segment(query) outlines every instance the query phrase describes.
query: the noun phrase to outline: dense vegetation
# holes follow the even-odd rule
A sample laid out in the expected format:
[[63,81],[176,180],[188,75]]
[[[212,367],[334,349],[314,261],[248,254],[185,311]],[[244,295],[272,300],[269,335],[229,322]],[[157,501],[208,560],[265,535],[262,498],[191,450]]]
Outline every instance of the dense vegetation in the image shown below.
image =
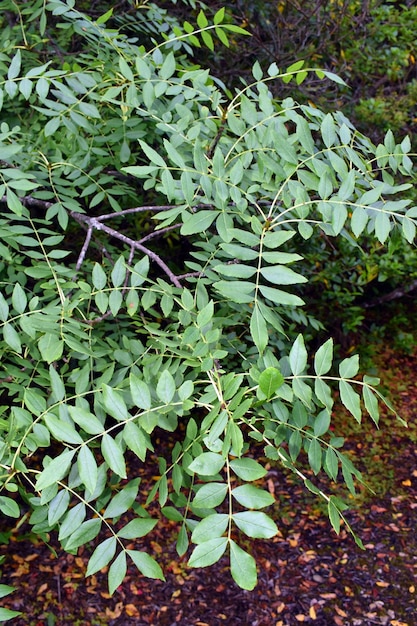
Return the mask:
[[[14,520],[26,513],[34,533],[43,538],[56,531],[64,550],[75,553],[80,546],[94,542],[87,575],[107,567],[111,594],[124,578],[129,558],[144,576],[164,579],[155,555],[131,548],[131,542],[152,532],[161,516],[178,523],[177,554],[190,553],[190,567],[210,566],[228,552],[233,580],[247,590],[256,586],[256,563],[247,550],[248,538],[270,538],[278,531],[275,522],[264,510],[274,502],[263,481],[266,462],[283,464],[326,504],[331,524],[337,533],[347,505],[338,497],[337,482],[343,481],[353,494],[360,475],[343,451],[343,434],[331,430],[331,414],[336,394],[358,423],[365,412],[378,423],[378,378],[359,375],[357,354],[335,363],[332,338],[307,345],[324,325],[304,302],[315,299],[312,282],[340,281],[340,264],[350,264],[360,279],[355,260],[361,245],[402,249],[414,241],[417,210],[410,195],[414,177],[409,137],[397,141],[390,130],[375,145],[338,110],[324,110],[303,98],[304,83],[344,90],[344,82],[324,64],[300,60],[283,67],[254,60],[242,84],[230,84],[202,65],[235,50],[248,35],[222,7],[213,11],[189,1],[170,14],[160,4],[128,5],[119,14],[86,12],[74,0],[16,3],[5,0],[2,6],[0,168],[0,301],[2,406],[0,423],[1,481],[0,511]],[[155,440],[164,439],[153,489],[144,495],[140,487],[142,465],[155,462]],[[338,264],[328,263],[328,241],[338,252]],[[329,490],[313,482],[319,472],[328,478]],[[352,302],[352,288],[340,285],[339,294],[347,293]],[[323,306],[333,306],[331,291]],[[1,619],[14,616],[3,609]]]

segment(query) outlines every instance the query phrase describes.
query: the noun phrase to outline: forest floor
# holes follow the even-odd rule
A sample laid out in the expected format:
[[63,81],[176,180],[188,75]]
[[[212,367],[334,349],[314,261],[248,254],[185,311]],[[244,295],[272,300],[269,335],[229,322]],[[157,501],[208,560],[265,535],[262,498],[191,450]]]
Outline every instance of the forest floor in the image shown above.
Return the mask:
[[253,553],[258,563],[259,583],[253,592],[241,590],[232,582],[225,559],[205,570],[187,569],[186,558],[178,559],[174,545],[175,529],[172,522],[152,533],[148,543],[150,553],[156,555],[165,571],[166,583],[141,577],[132,569],[113,597],[108,596],[105,571],[84,580],[84,574],[89,552],[83,548],[77,556],[68,555],[52,542],[55,551],[25,534],[24,525],[11,534],[8,545],[1,547],[0,554],[6,555],[1,582],[17,587],[17,591],[4,599],[4,605],[23,614],[11,622],[16,626],[58,626],[62,624],[103,626],[174,626],[215,626],[225,624],[233,626],[291,626],[299,624],[350,626],[370,625],[415,626],[417,620],[417,355],[400,356],[385,351],[376,358],[384,385],[390,388],[393,402],[401,417],[409,423],[406,429],[391,415],[383,414],[379,430],[367,418],[361,428],[342,412],[334,417],[336,424],[349,422],[347,448],[374,492],[360,491],[347,517],[355,532],[365,544],[366,550],[361,550],[343,527],[339,535],[334,534],[319,502],[289,475],[278,468],[271,468],[267,484],[276,497],[276,519],[281,532],[271,540],[254,542]]

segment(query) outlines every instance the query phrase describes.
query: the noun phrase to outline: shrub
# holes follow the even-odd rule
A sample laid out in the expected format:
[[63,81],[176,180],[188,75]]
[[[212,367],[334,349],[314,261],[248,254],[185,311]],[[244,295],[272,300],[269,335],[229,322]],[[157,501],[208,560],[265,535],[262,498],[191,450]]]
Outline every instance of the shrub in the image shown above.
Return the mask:
[[[111,10],[94,20],[75,8],[73,0],[27,3],[18,17],[16,4],[6,3],[9,25],[3,31],[1,155],[1,218],[0,315],[2,335],[1,510],[12,519],[29,509],[31,529],[42,538],[56,531],[64,549],[71,552],[95,540],[87,571],[88,576],[107,566],[111,594],[123,580],[129,558],[143,575],[163,579],[163,571],[153,556],[128,543],[150,534],[163,516],[178,523],[177,553],[183,556],[193,543],[189,565],[200,568],[215,563],[227,550],[233,579],[246,590],[256,586],[256,561],[239,543],[242,537],[270,538],[278,531],[274,520],[265,511],[275,500],[261,480],[266,476],[265,460],[279,463],[294,472],[307,488],[326,502],[331,525],[338,533],[346,506],[337,495],[313,483],[320,471],[332,481],[344,481],[352,493],[361,477],[342,450],[343,439],[330,428],[335,389],[353,418],[360,422],[363,408],[378,423],[378,378],[358,377],[358,357],[351,355],[334,368],[331,338],[310,355],[302,331],[310,315],[294,286],[309,284],[309,265],[297,272],[305,244],[317,231],[334,238],[373,236],[383,244],[398,229],[408,241],[414,240],[416,210],[404,194],[412,184],[395,182],[396,174],[409,179],[412,173],[408,138],[397,144],[390,131],[376,148],[339,112],[331,114],[289,99],[274,101],[268,86],[278,81],[300,83],[309,73],[340,82],[333,74],[303,67],[302,61],[282,71],[274,63],[264,76],[258,63],[253,66],[253,81],[232,95],[206,70],[193,64],[193,46],[213,47],[215,41],[227,45],[229,36],[245,35],[239,28],[224,22],[224,10],[217,11],[211,23],[201,11],[194,25],[179,22],[149,47],[108,26]],[[154,441],[162,436],[167,443],[158,459],[158,477],[148,493],[139,495],[142,468],[153,461]],[[178,238],[182,254],[172,259],[173,232]],[[59,45],[55,63],[45,59]]]

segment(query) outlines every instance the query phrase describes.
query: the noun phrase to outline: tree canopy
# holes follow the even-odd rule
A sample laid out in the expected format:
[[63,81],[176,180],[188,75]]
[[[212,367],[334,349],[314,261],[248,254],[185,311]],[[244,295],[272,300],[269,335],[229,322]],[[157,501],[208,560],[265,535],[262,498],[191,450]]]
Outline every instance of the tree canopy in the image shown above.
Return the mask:
[[[364,411],[377,425],[382,398],[376,377],[360,376],[357,354],[336,361],[331,337],[309,351],[310,330],[321,327],[302,297],[313,273],[303,254],[310,241],[319,249],[322,236],[355,248],[364,236],[382,244],[399,235],[411,243],[415,237],[417,210],[409,193],[414,176],[409,137],[397,141],[390,130],[376,146],[341,111],[327,112],[310,103],[299,104],[291,95],[276,99],[280,84],[296,92],[308,77],[344,86],[335,73],[300,60],[287,67],[252,65],[250,79],[231,89],[193,57],[196,49],[210,56],[248,36],[223,7],[212,13],[190,2],[189,19],[183,20],[152,3],[134,6],[122,14],[85,12],[72,0],[2,2],[0,73],[1,118],[0,135],[0,302],[2,406],[0,423],[1,477],[0,511],[15,520],[29,509],[33,532],[44,538],[56,531],[64,549],[73,552],[94,541],[87,576],[107,566],[110,594],[121,584],[129,561],[146,577],[164,579],[156,556],[130,546],[155,529],[162,516],[178,524],[177,553],[188,554],[190,567],[207,567],[228,553],[232,578],[245,590],[256,587],[256,563],[248,551],[248,539],[273,537],[277,530],[271,507],[275,499],[265,486],[266,463],[281,463],[326,503],[331,526],[338,533],[346,507],[336,488],[343,481],[352,494],[361,475],[343,451],[343,433],[332,432],[331,417],[336,395],[358,423]],[[140,489],[142,465],[155,462],[155,440],[164,436],[167,444],[159,454],[154,487],[144,495]],[[320,474],[328,478],[329,488],[314,479]]]

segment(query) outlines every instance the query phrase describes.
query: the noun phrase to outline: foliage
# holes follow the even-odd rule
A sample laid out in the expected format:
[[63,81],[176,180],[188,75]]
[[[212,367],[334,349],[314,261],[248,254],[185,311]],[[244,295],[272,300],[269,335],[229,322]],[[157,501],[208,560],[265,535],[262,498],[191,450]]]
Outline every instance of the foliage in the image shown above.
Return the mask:
[[[230,82],[237,76],[234,68],[239,67],[238,76],[245,73],[256,58],[262,65],[271,63],[290,64],[301,58],[335,72],[343,77],[349,88],[337,91],[311,77],[298,89],[298,96],[326,109],[342,108],[351,114],[360,128],[376,141],[380,141],[383,134],[389,128],[411,133],[415,125],[415,76],[417,8],[413,3],[400,3],[393,0],[371,0],[365,3],[354,0],[329,1],[313,0],[281,0],[277,2],[258,0],[243,3],[238,0],[228,3],[246,25],[253,36],[242,51],[241,46],[235,48],[233,57],[227,56],[222,60],[227,69],[224,73]],[[283,87],[277,85],[275,93],[281,97],[287,93]]]
[[[210,22],[202,10],[194,22],[170,23],[173,30],[152,43],[160,13],[149,3],[152,36],[135,39],[112,27],[112,10],[94,20],[77,9],[73,0],[48,2],[3,3],[5,26],[0,60],[2,105],[0,191],[1,203],[0,325],[2,332],[1,483],[0,510],[14,520],[28,509],[33,532],[44,538],[56,530],[64,550],[75,553],[80,546],[96,542],[87,569],[88,576],[107,566],[110,594],[121,584],[130,562],[146,577],[164,579],[161,567],[151,554],[131,547],[155,528],[161,515],[178,523],[177,553],[184,556],[192,542],[189,566],[206,568],[228,552],[232,577],[244,589],[254,589],[257,565],[246,549],[248,538],[270,538],[278,531],[274,520],[265,511],[275,500],[265,487],[267,463],[280,462],[326,503],[331,524],[338,533],[346,505],[337,495],[314,484],[314,477],[323,471],[331,482],[344,481],[352,494],[361,475],[342,451],[343,437],[334,435],[331,424],[334,390],[355,420],[362,421],[362,408],[378,423],[378,378],[359,375],[358,356],[347,357],[335,368],[331,338],[309,355],[302,332],[310,320],[297,286],[307,285],[312,271],[301,265],[304,246],[318,231],[328,237],[375,237],[382,245],[398,230],[410,243],[414,238],[417,209],[404,194],[412,185],[395,179],[412,177],[408,138],[397,144],[390,131],[376,148],[342,113],[327,113],[289,98],[276,102],[268,87],[275,83],[300,85],[309,73],[341,83],[332,73],[306,67],[301,61],[282,71],[273,63],[265,74],[255,62],[251,82],[232,95],[208,71],[195,65],[190,53],[195,46],[215,47],[245,33],[227,20],[221,8]],[[156,440],[163,438],[154,488],[144,495],[141,484],[141,464],[154,463]],[[172,232],[181,238],[181,256],[172,260]],[[308,462],[309,472],[301,471],[299,462]],[[56,62],[46,59],[54,48]]]

